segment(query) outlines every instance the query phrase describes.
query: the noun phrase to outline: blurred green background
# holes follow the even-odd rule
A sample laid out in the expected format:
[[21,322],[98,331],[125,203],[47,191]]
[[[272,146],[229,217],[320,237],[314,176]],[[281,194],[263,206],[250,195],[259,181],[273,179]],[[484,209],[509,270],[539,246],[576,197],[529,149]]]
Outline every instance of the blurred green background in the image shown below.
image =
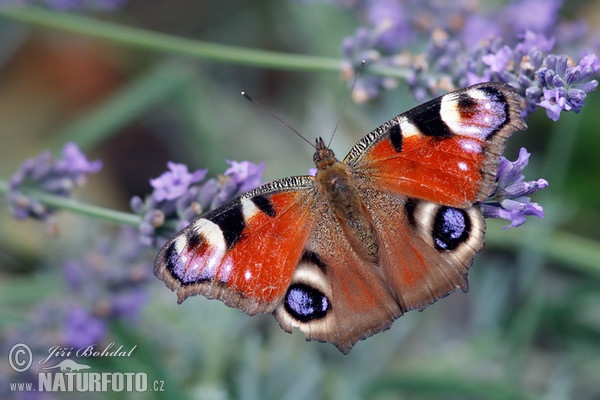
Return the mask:
[[[532,152],[527,179],[547,178],[551,185],[533,198],[545,207],[546,219],[533,218],[522,228],[504,231],[496,220],[488,223],[486,248],[477,256],[470,274],[470,292],[452,294],[421,313],[411,312],[396,322],[391,329],[361,342],[345,357],[329,344],[307,343],[299,332],[288,336],[269,315],[250,318],[238,310],[198,297],[177,306],[175,295],[155,278],[148,284],[149,298],[140,319],[112,324],[107,341],[138,345],[134,358],[98,361],[93,367],[109,371],[143,371],[165,382],[166,392],[100,394],[109,398],[280,399],[600,399],[600,175],[599,94],[593,92],[579,115],[564,115],[554,124],[540,110],[528,120],[529,129],[511,138],[505,156],[513,161],[523,145]],[[7,180],[23,160],[49,148],[57,153],[68,140],[78,143],[91,159],[102,159],[105,168],[76,193],[79,200],[128,212],[130,196],[150,193],[148,180],[164,172],[168,160],[184,163],[192,169],[207,168],[213,177],[227,169],[226,160],[266,161],[265,180],[305,173],[312,165],[312,149],[280,124],[240,96],[243,89],[309,138],[330,136],[349,90],[335,67],[344,37],[353,33],[359,24],[354,14],[326,4],[285,1],[189,1],[149,2],[137,0],[116,11],[60,15],[38,8],[17,12],[0,11],[0,179]],[[102,236],[114,231],[112,224],[65,212],[57,214],[58,233],[50,234],[41,222],[13,220],[6,209],[0,215],[0,330],[4,333],[24,328],[37,305],[70,297],[61,276],[65,258],[83,256]],[[384,121],[416,105],[402,84],[365,105],[348,104],[332,148],[341,157],[360,137]],[[305,67],[271,65],[258,55],[259,65],[194,55],[195,40],[307,56]],[[96,19],[190,40],[179,46],[137,36],[119,38],[119,31],[105,28],[92,33]],[[600,20],[600,3],[571,1],[562,12],[569,15],[585,12],[590,25]]]

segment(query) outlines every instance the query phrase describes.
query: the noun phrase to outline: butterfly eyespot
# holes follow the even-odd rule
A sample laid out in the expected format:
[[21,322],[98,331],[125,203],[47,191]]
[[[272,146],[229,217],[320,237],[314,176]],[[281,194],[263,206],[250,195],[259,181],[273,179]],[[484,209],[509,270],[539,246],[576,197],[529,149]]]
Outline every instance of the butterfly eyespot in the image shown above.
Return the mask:
[[447,207],[441,207],[435,217],[432,235],[436,249],[449,251],[454,250],[462,243],[466,241],[469,237],[471,228],[471,223],[469,216],[465,210]]
[[285,297],[284,305],[287,312],[295,319],[302,322],[307,322],[316,319],[324,318],[331,307],[329,299],[324,294],[312,287],[302,284],[294,284],[289,288]]

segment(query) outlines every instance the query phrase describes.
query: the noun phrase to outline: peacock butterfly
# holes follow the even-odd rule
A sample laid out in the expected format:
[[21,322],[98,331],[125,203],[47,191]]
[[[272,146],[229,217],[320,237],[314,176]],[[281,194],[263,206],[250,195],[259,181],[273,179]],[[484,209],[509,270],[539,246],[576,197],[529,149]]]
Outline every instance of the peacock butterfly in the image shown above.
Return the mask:
[[456,289],[468,291],[467,272],[475,254],[483,247],[485,222],[478,204],[492,195],[499,160],[506,140],[513,132],[527,128],[521,117],[520,96],[510,85],[498,83],[483,83],[449,93],[420,105],[386,122],[362,138],[340,163],[321,138],[317,138],[313,160],[317,169],[316,176],[295,176],[274,181],[252,190],[197,219],[164,245],[156,259],[154,273],[176,292],[180,303],[188,297],[199,294],[220,300],[249,314],[273,313],[282,328],[290,333],[297,326],[309,340],[329,341],[345,354],[358,341],[390,327],[393,321],[409,310],[420,310]]

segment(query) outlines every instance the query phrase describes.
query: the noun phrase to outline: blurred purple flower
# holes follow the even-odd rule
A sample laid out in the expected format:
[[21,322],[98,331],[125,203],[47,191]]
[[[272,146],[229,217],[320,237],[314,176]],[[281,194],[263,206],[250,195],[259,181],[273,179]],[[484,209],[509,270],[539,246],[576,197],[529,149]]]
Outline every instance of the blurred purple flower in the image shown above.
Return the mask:
[[[342,69],[342,75],[347,79],[354,78],[354,73],[364,61],[368,65],[380,63],[382,57],[380,52],[375,49],[378,39],[376,35],[364,28],[359,28],[353,37],[349,37],[344,40],[342,47],[344,58]],[[366,101],[376,96],[380,89],[385,88],[390,79],[382,76],[361,74],[355,83],[352,95],[353,99],[358,103]]]
[[[122,318],[128,320],[137,318],[148,301],[148,294],[146,290],[130,290],[115,294],[112,300],[111,313],[112,318]],[[148,269],[149,272],[152,269]]]
[[159,202],[165,200],[172,200],[180,197],[187,192],[190,185],[202,181],[205,177],[207,173],[207,170],[198,170],[190,174],[186,165],[170,162],[166,163],[170,171],[165,172],[155,179],[151,179],[150,183],[154,190],[152,194],[155,201]]
[[414,40],[415,33],[409,18],[409,12],[405,9],[405,5],[398,1],[394,0],[379,0],[372,1],[367,10],[366,18],[370,25],[374,26],[377,33],[375,45],[385,51],[391,52],[399,50],[403,46],[410,43]]
[[[66,344],[66,326],[67,316],[71,308],[63,298],[52,297],[41,300],[35,308],[27,313],[24,322],[18,325],[14,325],[8,322],[0,333],[0,349],[4,354],[8,354],[10,347],[16,343],[26,343],[31,349],[34,360],[41,360],[48,357],[48,352],[51,347]],[[11,368],[0,369],[0,377],[10,377],[13,382],[17,378],[25,378],[29,381],[35,381],[40,368],[55,365],[51,363],[41,365],[34,361],[28,371],[15,374]],[[0,385],[0,394],[3,398],[12,399],[13,391],[9,397],[9,391]]]
[[461,41],[465,46],[467,48],[474,48],[481,45],[482,42],[491,40],[489,39],[500,37],[502,28],[498,23],[492,21],[485,15],[475,13],[464,19],[464,25],[462,31],[458,33]]
[[81,307],[74,305],[69,311],[65,323],[65,336],[63,346],[72,346],[78,349],[87,346],[99,343],[105,337],[107,330],[107,326],[106,321],[92,315]]
[[524,55],[536,50],[546,53],[550,52],[554,48],[555,42],[555,37],[548,37],[543,34],[539,33],[530,30],[526,30],[523,34],[519,36],[519,41],[515,47],[516,51]]
[[83,152],[78,147],[75,143],[70,142],[64,145],[61,159],[57,160],[56,165],[56,171],[66,174],[71,174],[75,176],[86,176],[83,174],[96,173],[102,168],[102,162],[99,160],[89,161]]
[[65,323],[66,342],[74,346],[84,346],[99,342],[106,335],[108,320],[122,319],[131,321],[138,317],[147,300],[146,285],[151,279],[151,251],[140,244],[136,231],[130,228],[122,228],[116,236],[101,238],[94,248],[83,259],[72,259],[65,262],[63,271],[70,298],[77,302],[69,305]]
[[491,72],[496,73],[500,73],[506,69],[513,56],[513,50],[508,46],[504,45],[499,51],[495,53],[491,53],[482,57],[483,63],[489,66]]
[[[50,348],[57,346],[77,349],[110,341],[110,326],[112,322],[133,323],[147,303],[147,284],[152,281],[152,260],[155,252],[140,245],[135,229],[129,228],[122,229],[113,237],[104,236],[97,242],[95,247],[82,258],[68,260],[64,265],[63,275],[65,286],[63,295],[42,299],[34,309],[28,314],[25,322],[17,326],[7,325],[0,335],[0,350],[7,354],[11,346],[19,342],[28,344],[31,348],[34,360],[41,360],[48,357]],[[31,382],[37,379],[37,373],[41,367],[53,366],[63,357],[55,356],[46,364],[33,363],[29,373],[33,373]]]
[[528,164],[530,155],[525,148],[521,148],[519,155],[516,161],[512,162],[503,157],[500,158],[500,163],[496,177],[497,188],[495,192],[486,202],[481,205],[484,217],[489,218],[500,218],[508,220],[511,224],[503,228],[518,227],[526,222],[525,215],[533,215],[543,218],[544,214],[543,208],[539,204],[532,202],[528,195],[544,188],[548,186],[548,182],[542,178],[535,181],[524,181],[524,175],[521,173]]
[[85,184],[87,175],[98,171],[102,168],[101,160],[89,161],[74,143],[67,143],[62,152],[62,158],[56,160],[49,151],[43,152],[36,158],[26,160],[19,169],[10,179],[7,195],[13,216],[18,219],[30,217],[42,220],[48,219],[54,211],[34,198],[27,197],[27,190],[36,190],[64,197],[69,197],[72,190]]
[[529,30],[542,33],[554,28],[558,17],[558,14],[563,2],[562,0],[517,0],[508,5],[504,13],[506,19],[509,20],[513,28],[514,32],[520,33],[526,30]]
[[236,186],[237,193],[244,193],[257,187],[264,182],[262,182],[262,175],[265,165],[264,161],[257,165],[247,161],[240,162],[227,160],[225,161],[231,166],[225,171],[224,176],[231,176],[231,180]]

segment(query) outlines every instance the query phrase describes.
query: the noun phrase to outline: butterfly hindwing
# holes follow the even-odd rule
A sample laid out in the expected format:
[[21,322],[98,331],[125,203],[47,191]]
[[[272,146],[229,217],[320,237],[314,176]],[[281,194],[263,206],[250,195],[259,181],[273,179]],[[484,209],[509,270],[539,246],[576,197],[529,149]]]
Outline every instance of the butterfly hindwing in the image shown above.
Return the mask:
[[465,209],[449,207],[430,202],[387,193],[380,192],[375,195],[366,197],[365,201],[376,225],[387,228],[377,230],[380,247],[379,263],[389,285],[403,312],[416,309],[421,310],[438,299],[458,289],[468,291],[467,271],[472,262],[474,256],[483,246],[485,223],[480,209],[476,206]]
[[189,296],[200,294],[221,300],[230,306],[239,308],[250,314],[261,312],[271,312],[283,297],[302,254],[303,246],[312,231],[315,215],[312,211],[314,196],[309,189],[312,184],[312,177],[293,177],[266,184],[231,201],[196,220],[167,243],[158,255],[154,272],[173,290],[177,290],[179,303]]
[[503,152],[505,139],[515,131],[526,127],[520,116],[520,99],[515,90],[506,84],[485,83],[456,91],[425,103],[385,123],[367,135],[354,146],[344,161],[352,167],[358,179],[369,187],[456,207],[467,207],[477,201],[483,201],[492,193],[499,155]]
[[348,239],[330,208],[325,204],[321,204],[319,218],[286,294],[282,303],[275,311],[274,315],[282,328],[290,333],[295,326],[305,334],[307,340],[318,340],[332,343],[346,354],[356,342],[382,330],[387,329],[402,312],[388,284],[381,268],[375,263],[366,261]]
[[458,209],[381,192],[365,193],[366,205],[377,228],[380,250],[378,263],[369,263],[354,249],[332,214],[323,209],[315,227],[314,233],[295,272],[286,295],[274,314],[283,329],[290,332],[295,326],[305,333],[307,340],[329,341],[346,354],[360,340],[386,329],[406,311],[423,308],[456,289],[468,290],[466,275],[474,255],[483,245],[484,222],[479,208]]

